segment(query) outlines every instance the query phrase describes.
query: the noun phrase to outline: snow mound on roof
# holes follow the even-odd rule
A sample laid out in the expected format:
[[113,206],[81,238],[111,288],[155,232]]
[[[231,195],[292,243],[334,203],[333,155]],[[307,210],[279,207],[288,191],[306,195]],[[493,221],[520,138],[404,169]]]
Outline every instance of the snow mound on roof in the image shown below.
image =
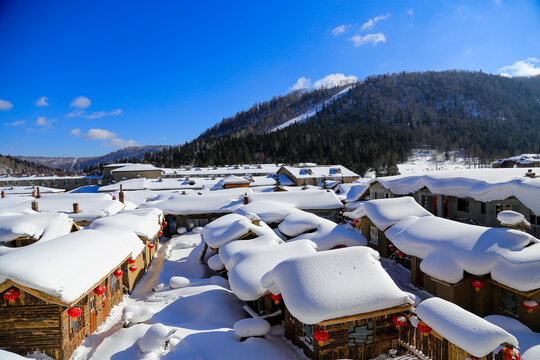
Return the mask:
[[[92,221],[99,218],[115,214],[124,209],[125,205],[117,200],[112,200],[109,194],[60,194],[58,195],[48,195],[36,200],[38,203],[38,208],[40,212],[61,212],[66,214],[75,221]],[[73,213],[73,203],[79,203],[79,213]]]
[[[254,239],[238,241],[232,241],[228,243],[221,247],[218,255],[221,263],[227,268],[231,268],[235,262],[238,258],[233,258],[234,254],[240,251],[252,248],[263,247],[270,245],[275,245],[285,243],[274,233],[270,233],[260,236]],[[217,259],[213,260],[217,263]],[[213,257],[208,260],[215,258]]]
[[66,214],[48,213],[39,213],[29,210],[22,213],[0,213],[0,242],[8,242],[20,238],[30,238],[37,239],[41,241],[45,241],[68,234],[71,230],[73,222]]
[[520,350],[522,360],[536,360],[540,359],[540,333],[534,332],[524,324],[515,319],[498,315],[489,315],[484,319],[502,328],[516,337],[519,342],[519,352]]
[[482,275],[491,274],[492,279],[500,283],[520,291],[528,291],[540,288],[540,245],[539,240],[524,232],[511,229],[491,228],[466,224],[431,216],[421,218],[412,216],[406,218],[385,232],[386,236],[403,252],[423,259],[420,265],[421,270],[425,273],[438,279],[451,283],[458,283],[463,277],[464,271],[476,275]]
[[370,184],[364,183],[358,183],[354,182],[352,183],[338,184],[334,190],[340,200],[346,202],[346,203],[351,202],[358,201],[361,196],[368,190]]
[[266,320],[258,318],[249,318],[240,320],[234,324],[233,328],[237,336],[241,338],[256,336],[264,336],[270,331],[271,327],[269,323]]
[[516,212],[511,210],[503,210],[505,211],[501,211],[497,216],[497,218],[501,223],[501,224],[514,226],[517,225],[524,224],[528,226],[530,226],[530,224],[521,213]]
[[288,204],[292,205],[300,209],[306,210],[311,209],[338,209],[342,207],[342,203],[333,191],[317,190],[303,190],[305,191],[260,193],[254,193],[248,194],[249,200],[250,202],[263,201],[271,201]]
[[154,238],[160,230],[160,226],[159,221],[162,217],[162,213],[159,209],[151,208],[141,209],[121,212],[111,216],[98,219],[93,222],[89,228],[98,230],[102,226],[110,226],[133,231],[139,236],[143,237],[150,240]]
[[282,294],[285,303],[290,313],[303,323],[314,324],[331,319],[365,313],[415,303],[410,295],[400,290],[383,268],[378,260],[379,254],[373,249],[366,247],[353,247],[308,254],[283,261],[262,277],[262,285],[274,294]]
[[289,213],[295,209],[295,206],[289,203],[286,203],[274,201],[255,201],[240,207],[236,210],[236,213],[244,216],[250,213],[257,214],[261,219],[263,221],[268,224],[272,224],[281,222]]
[[450,342],[456,345],[475,357],[482,357],[487,355],[497,349],[501,344],[506,343],[518,348],[518,342],[516,338],[500,327],[491,323],[472,313],[448,301],[435,297],[425,300],[416,307],[415,312],[420,319]]
[[284,221],[279,224],[278,228],[281,233],[293,238],[288,241],[310,240],[316,243],[318,250],[329,250],[339,245],[352,246],[367,245],[367,240],[362,236],[361,232],[346,228],[329,220],[301,210],[296,210],[291,212],[285,217]]
[[0,283],[9,280],[27,287],[41,291],[58,299],[67,304],[71,303],[87,292],[112,271],[125,259],[131,255],[134,247],[144,246],[138,237],[133,233],[125,232],[126,236],[112,236],[103,232],[94,230],[83,230],[41,243],[38,242],[2,256],[0,263]]
[[232,291],[242,300],[247,301],[257,300],[267,292],[266,288],[261,285],[261,278],[267,272],[282,261],[294,256],[316,253],[316,245],[310,241],[304,240],[290,243],[275,245],[258,246],[240,250],[233,255],[229,262],[224,262],[228,270],[229,283]]
[[394,225],[407,216],[416,216],[421,217],[433,215],[421,206],[410,196],[404,197],[372,200],[361,203],[354,211],[344,214],[350,217],[357,219],[367,216],[379,229],[384,231],[389,227]]
[[[156,200],[141,204],[139,208],[145,208],[152,207],[160,209],[166,214],[182,215],[195,214],[218,213],[232,213],[239,207],[243,205],[243,196],[237,192],[231,192],[227,190],[221,190],[212,192],[205,192],[204,195],[182,195],[174,194],[165,199]],[[241,189],[245,192],[250,193],[251,189]]]
[[228,242],[239,239],[250,232],[258,236],[266,234],[273,231],[266,225],[262,221],[259,226],[255,224],[245,216],[236,214],[227,214],[213,221],[205,226],[202,231],[202,235],[206,243],[213,248],[219,248]]

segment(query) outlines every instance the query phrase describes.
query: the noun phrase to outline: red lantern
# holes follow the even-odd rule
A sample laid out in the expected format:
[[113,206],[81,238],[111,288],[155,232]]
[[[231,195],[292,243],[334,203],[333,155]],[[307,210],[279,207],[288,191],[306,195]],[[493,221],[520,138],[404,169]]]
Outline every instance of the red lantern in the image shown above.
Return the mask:
[[281,293],[276,295],[275,296],[272,292],[271,297],[274,301],[276,305],[280,303],[279,302],[282,298],[282,297]]
[[359,220],[357,219],[356,219],[352,222],[356,225],[360,224],[359,223]]
[[129,269],[129,271],[133,272],[137,271],[137,267],[135,266],[130,266]]
[[393,315],[392,320],[398,330],[401,328],[399,327],[405,326],[407,322],[407,320],[405,316],[395,314],[397,315]]
[[428,326],[428,325],[423,322],[421,322],[417,325],[417,329],[422,333],[425,335],[431,332],[432,330],[432,328]]
[[482,287],[484,287],[485,283],[480,280],[476,279],[471,282],[472,286],[474,287],[476,292],[479,292]]
[[344,214],[345,212],[345,210],[343,209],[339,211],[342,213],[340,214]]
[[321,346],[325,343],[324,342],[328,340],[329,338],[329,333],[323,330],[320,330],[320,329],[316,331],[313,334],[314,339],[318,341],[318,345]]
[[82,311],[80,308],[76,307],[71,307],[73,308],[69,308],[67,312],[68,316],[70,316],[73,321],[76,321],[78,316],[79,317],[82,313]]
[[128,263],[132,265],[133,264],[135,264],[136,260],[132,258],[129,258],[127,261]]
[[16,299],[20,297],[20,291],[17,289],[12,289],[5,291],[3,295],[4,299],[8,300],[9,303],[12,304],[14,303]]
[[149,246],[148,247],[151,249],[153,249],[155,246],[155,244],[151,243],[147,245]]
[[402,251],[398,250],[396,253],[397,255],[400,259],[404,257],[405,255]]
[[120,279],[122,277],[123,273],[124,272],[120,269],[119,269],[115,271],[114,271],[113,275],[118,279]]
[[535,309],[538,307],[538,303],[536,301],[532,300],[525,300],[524,302],[523,300],[523,305],[527,310],[528,313],[532,313],[534,309]]
[[163,226],[162,224],[160,227],[160,228],[162,231],[164,227]]
[[340,245],[337,245],[333,248],[336,249],[345,248],[346,246],[342,244],[338,244]]
[[113,195],[112,200],[116,200],[116,197],[114,196]]
[[162,226],[166,227],[168,224],[168,223],[164,221],[162,224]]
[[513,349],[504,347],[499,351],[498,355],[501,355],[502,353],[502,359],[507,360],[521,360],[521,356],[517,349]]
[[94,293],[97,295],[99,295],[103,294],[106,290],[106,288],[102,286],[99,286],[94,289]]
[[388,247],[392,252],[395,248],[396,247],[392,244],[389,244]]
[[163,234],[164,233],[160,230],[158,233],[158,235],[160,238]]

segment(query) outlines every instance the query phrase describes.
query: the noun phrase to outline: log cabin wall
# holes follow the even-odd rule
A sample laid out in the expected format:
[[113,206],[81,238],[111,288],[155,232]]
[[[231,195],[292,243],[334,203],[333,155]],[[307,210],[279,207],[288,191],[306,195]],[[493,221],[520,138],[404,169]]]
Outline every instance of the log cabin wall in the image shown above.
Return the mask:
[[138,268],[134,271],[129,270],[131,265],[126,262],[122,267],[124,274],[123,278],[124,284],[127,287],[130,294],[135,286],[144,274],[146,269],[144,257],[145,257],[145,250],[144,250],[136,257],[134,265]]
[[[302,349],[309,358],[316,360],[342,359],[346,358],[362,360],[370,359],[386,353],[391,349],[403,349],[399,344],[400,330],[396,329],[392,321],[392,314],[388,314],[327,325],[308,325],[301,322],[293,316],[285,308],[285,327],[286,337]],[[313,333],[320,328],[329,333],[329,339],[321,347],[313,337]]]

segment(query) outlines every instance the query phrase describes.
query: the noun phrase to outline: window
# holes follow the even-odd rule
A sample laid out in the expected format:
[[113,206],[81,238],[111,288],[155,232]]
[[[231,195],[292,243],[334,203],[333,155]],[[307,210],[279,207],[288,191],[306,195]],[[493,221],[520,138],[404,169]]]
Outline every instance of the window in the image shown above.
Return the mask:
[[91,312],[95,311],[95,296],[92,296],[90,299],[89,303],[90,311]]
[[119,289],[120,283],[117,278],[113,275],[110,280],[111,286],[111,290],[114,292]]
[[357,325],[349,325],[348,342],[348,346],[351,347],[362,346],[368,344],[372,344],[374,341],[374,330],[373,321],[370,321],[365,324]]
[[540,216],[536,216],[536,215],[531,209],[530,214],[530,223],[536,225],[540,225]]
[[83,327],[83,320],[84,308],[81,307],[80,304],[78,304],[74,306],[76,307],[80,307],[83,311],[81,315],[75,318],[73,318],[69,317],[69,338],[72,339]]
[[519,313],[518,310],[518,295],[514,292],[503,289],[499,289],[499,301],[498,306],[499,310],[514,316],[517,317]]
[[481,214],[486,214],[486,204],[485,202],[481,202],[480,205],[480,210]]
[[460,211],[465,212],[469,212],[469,201],[468,199],[458,198],[457,206],[457,210]]
[[370,226],[370,234],[369,239],[370,243],[375,244],[373,245],[378,245],[378,228],[374,226]]
[[512,205],[508,204],[496,204],[496,215],[498,215],[501,211],[508,210],[512,210]]
[[372,198],[375,199],[377,199],[377,195],[378,195],[376,191],[374,191],[373,194]]
[[389,198],[389,193],[385,193],[385,198]]
[[209,220],[205,219],[189,219],[188,222],[188,230],[190,230],[196,227],[201,227],[207,224]]

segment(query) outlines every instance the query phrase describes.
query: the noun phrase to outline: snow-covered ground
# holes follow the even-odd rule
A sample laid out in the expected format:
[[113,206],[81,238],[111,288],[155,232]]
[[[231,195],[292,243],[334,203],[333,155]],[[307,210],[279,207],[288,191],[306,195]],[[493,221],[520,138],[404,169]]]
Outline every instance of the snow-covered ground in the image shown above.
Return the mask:
[[439,170],[458,170],[491,167],[490,164],[480,164],[478,160],[466,157],[460,151],[451,151],[445,154],[435,150],[423,149],[415,149],[407,162],[399,164],[398,165],[399,172],[403,175],[413,175],[426,173]]

